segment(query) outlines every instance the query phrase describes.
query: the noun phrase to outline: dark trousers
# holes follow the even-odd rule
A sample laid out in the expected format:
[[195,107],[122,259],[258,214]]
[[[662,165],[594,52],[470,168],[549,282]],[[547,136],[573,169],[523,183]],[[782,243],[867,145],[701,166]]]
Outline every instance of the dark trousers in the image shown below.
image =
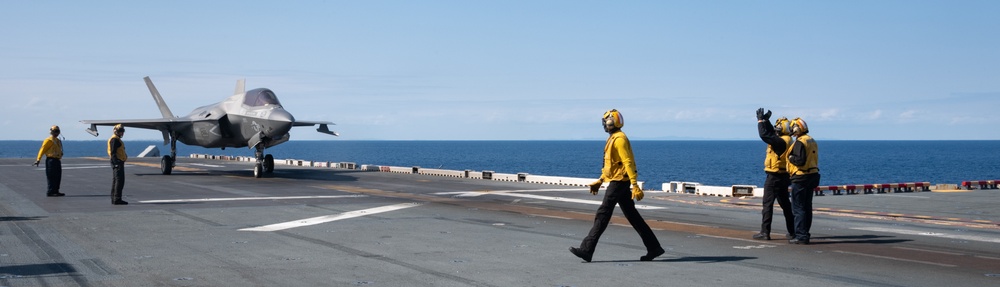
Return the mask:
[[652,231],[635,208],[635,204],[631,197],[630,183],[626,181],[611,181],[607,189],[603,201],[596,213],[594,224],[588,235],[583,240],[579,248],[590,254],[593,254],[600,237],[606,229],[610,221],[614,211],[615,205],[619,205],[626,218],[642,239],[648,253],[661,249],[660,244]]
[[795,238],[799,240],[809,240],[811,236],[810,231],[812,220],[813,208],[812,203],[814,189],[819,185],[820,179],[820,174],[809,174],[796,177],[792,179],[792,209],[794,217],[795,231]]
[[61,173],[62,175],[61,161],[60,159],[50,158],[46,158],[45,165],[46,174],[47,180],[47,194],[50,195],[59,193],[61,182]]
[[761,233],[770,234],[773,214],[773,209],[776,199],[783,213],[787,229],[789,234],[795,234],[794,216],[792,210],[789,195],[790,178],[788,173],[768,173],[764,185],[762,217]]
[[112,187],[111,196],[113,201],[120,201],[122,197],[122,192],[124,185],[125,178],[124,163],[118,164],[112,164],[113,170],[113,183]]

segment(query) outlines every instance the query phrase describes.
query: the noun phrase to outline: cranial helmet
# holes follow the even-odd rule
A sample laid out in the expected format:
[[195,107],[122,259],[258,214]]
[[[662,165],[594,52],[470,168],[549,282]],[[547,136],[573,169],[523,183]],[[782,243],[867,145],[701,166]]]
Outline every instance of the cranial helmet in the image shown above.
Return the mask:
[[778,119],[777,119],[775,123],[775,131],[780,135],[787,135],[791,134],[790,122],[786,117],[782,117]]
[[123,131],[124,131],[124,127],[120,124],[116,124],[113,128],[113,132],[118,133],[116,132]]
[[50,129],[50,132],[59,132],[60,130],[60,129],[57,125],[53,125]]
[[808,126],[804,120],[800,118],[796,118],[791,121],[791,126],[792,134],[805,134],[809,132]]
[[602,122],[604,126],[608,127],[621,128],[623,127],[623,118],[620,112],[615,109],[612,109],[606,112],[605,112],[602,118]]

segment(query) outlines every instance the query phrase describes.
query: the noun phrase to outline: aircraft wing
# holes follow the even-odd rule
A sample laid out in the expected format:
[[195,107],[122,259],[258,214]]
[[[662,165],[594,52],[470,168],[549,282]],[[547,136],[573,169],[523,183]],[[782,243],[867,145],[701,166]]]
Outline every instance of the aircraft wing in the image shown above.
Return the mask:
[[332,122],[320,121],[293,121],[293,127],[298,126],[312,126],[319,125],[317,132],[328,134],[335,136],[339,136],[339,134],[329,129],[328,125],[336,125]]
[[194,121],[182,118],[172,118],[168,119],[162,118],[157,119],[134,119],[112,120],[82,120],[81,123],[91,125],[86,131],[95,137],[98,136],[97,126],[113,126],[119,124],[125,127],[158,130],[164,134],[164,138],[167,140],[169,131],[177,131],[184,125],[189,125]]

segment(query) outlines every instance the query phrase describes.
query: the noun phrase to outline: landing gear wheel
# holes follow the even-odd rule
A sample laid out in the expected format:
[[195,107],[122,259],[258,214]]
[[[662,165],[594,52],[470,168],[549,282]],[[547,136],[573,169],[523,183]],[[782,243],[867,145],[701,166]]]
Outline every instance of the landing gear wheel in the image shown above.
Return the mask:
[[166,155],[162,157],[161,162],[160,169],[161,167],[161,173],[164,175],[170,175],[172,171],[172,168],[174,164],[173,160],[174,159],[169,156]]
[[263,168],[265,173],[273,173],[274,169],[274,159],[272,155],[271,154],[267,154],[264,158]]
[[264,172],[263,171],[263,167],[261,163],[257,163],[254,167],[254,177],[257,178],[261,178]]

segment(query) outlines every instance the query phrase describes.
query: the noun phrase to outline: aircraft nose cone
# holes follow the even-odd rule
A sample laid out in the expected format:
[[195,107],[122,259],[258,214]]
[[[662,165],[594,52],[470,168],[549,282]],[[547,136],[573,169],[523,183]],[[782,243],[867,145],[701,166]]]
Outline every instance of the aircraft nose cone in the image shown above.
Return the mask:
[[291,114],[284,110],[280,109],[272,111],[272,112],[269,118],[269,120],[276,122],[281,122],[290,123],[294,122],[294,118]]
[[288,133],[291,128],[294,121],[294,117],[289,113],[282,109],[274,109],[271,113],[267,118],[270,128],[268,132],[269,136],[276,138],[279,138],[283,136]]

